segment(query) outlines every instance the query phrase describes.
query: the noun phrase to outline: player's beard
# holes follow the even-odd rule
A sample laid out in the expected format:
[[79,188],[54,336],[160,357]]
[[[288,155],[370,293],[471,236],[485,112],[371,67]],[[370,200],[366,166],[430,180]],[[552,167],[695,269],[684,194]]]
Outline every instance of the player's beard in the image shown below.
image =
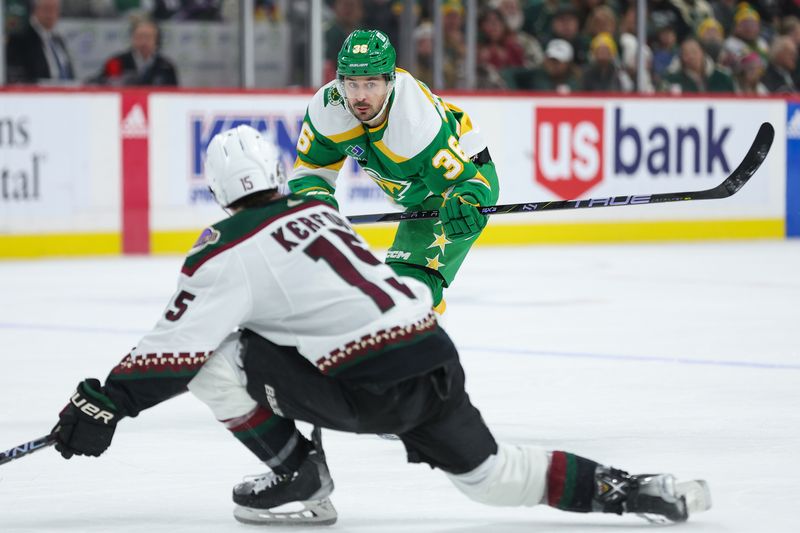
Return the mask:
[[361,103],[351,104],[351,107],[359,120],[363,122],[367,122],[375,118],[380,110],[380,107],[376,106],[363,102]]

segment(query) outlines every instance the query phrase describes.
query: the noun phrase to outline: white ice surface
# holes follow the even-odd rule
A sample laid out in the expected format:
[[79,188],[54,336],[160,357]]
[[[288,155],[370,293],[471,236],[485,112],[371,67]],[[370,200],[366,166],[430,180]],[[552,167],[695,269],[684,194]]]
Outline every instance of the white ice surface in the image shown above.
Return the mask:
[[[800,311],[800,242],[755,242],[751,243],[513,248],[480,248],[473,251],[448,294],[447,328],[461,350],[470,394],[499,439],[567,450],[634,472],[669,471],[683,478],[707,478],[715,506],[678,529],[695,532],[800,532]],[[120,424],[112,448],[100,459],[75,458],[65,462],[52,449],[0,466],[0,532],[245,532],[263,529],[236,523],[231,516],[230,488],[244,475],[261,471],[260,464],[192,397],[184,395]],[[0,448],[8,448],[48,432],[76,383],[87,376],[104,377],[157,319],[172,292],[181,259],[172,257],[0,263]],[[548,508],[490,508],[468,501],[438,472],[421,465],[407,465],[401,443],[326,431],[325,444],[337,488],[332,498],[341,518],[329,531],[486,533],[628,531],[653,528],[636,517],[567,514]]]

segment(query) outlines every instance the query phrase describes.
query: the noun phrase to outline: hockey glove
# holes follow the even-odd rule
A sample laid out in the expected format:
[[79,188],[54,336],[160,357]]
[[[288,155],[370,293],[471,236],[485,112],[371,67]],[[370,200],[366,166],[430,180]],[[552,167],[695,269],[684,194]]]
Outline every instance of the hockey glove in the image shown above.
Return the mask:
[[293,193],[299,196],[304,196],[311,199],[319,200],[333,207],[334,209],[339,210],[338,202],[333,194],[329,191],[321,187],[314,187],[299,193]]
[[110,446],[118,419],[122,417],[112,401],[104,392],[99,380],[90,378],[78,384],[77,389],[66,406],[59,415],[59,421],[52,432],[56,439],[55,447],[66,460],[75,455],[99,456]]
[[446,236],[452,238],[457,238],[466,237],[480,232],[485,226],[487,222],[487,217],[479,212],[477,201],[470,195],[461,195],[456,193],[446,199],[439,211],[439,217],[442,223]]

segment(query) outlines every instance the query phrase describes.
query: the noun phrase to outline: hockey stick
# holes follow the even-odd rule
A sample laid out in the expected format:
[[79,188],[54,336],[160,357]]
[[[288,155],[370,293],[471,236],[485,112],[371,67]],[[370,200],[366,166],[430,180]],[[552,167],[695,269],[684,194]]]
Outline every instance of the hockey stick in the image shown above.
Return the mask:
[[[738,192],[760,167],[770,150],[774,137],[774,128],[769,122],[763,122],[749,150],[739,165],[722,183],[711,189],[696,191],[583,199],[579,200],[545,201],[480,207],[480,212],[485,215],[494,215],[525,212],[530,212],[632,205],[642,205],[656,203],[726,198]],[[351,216],[347,219],[354,224],[438,218],[438,210],[428,210],[394,213],[372,214]]]
[[55,437],[51,434],[43,437],[38,438],[14,447],[4,452],[0,452],[0,465],[2,465],[9,462],[31,454],[35,452],[46,448],[56,443]]

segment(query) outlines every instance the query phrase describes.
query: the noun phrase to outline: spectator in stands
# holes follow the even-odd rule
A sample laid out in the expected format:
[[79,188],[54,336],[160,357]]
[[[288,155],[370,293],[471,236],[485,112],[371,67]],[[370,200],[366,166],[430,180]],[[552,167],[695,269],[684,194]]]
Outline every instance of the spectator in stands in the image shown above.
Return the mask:
[[714,11],[710,3],[706,0],[668,0],[677,10],[688,30],[688,34],[692,34],[702,21],[714,17]]
[[9,36],[6,49],[7,79],[9,83],[62,82],[74,79],[74,71],[71,59],[64,40],[55,30],[60,16],[60,0],[33,0],[31,16],[27,24],[20,31]]
[[387,35],[391,43],[399,43],[399,21],[394,9],[392,9],[393,0],[365,0],[364,5],[365,14],[363,24],[364,27],[369,28],[378,29]]
[[[418,25],[413,34],[416,52],[416,66],[413,74],[417,79],[422,81],[430,87],[434,87],[433,80],[433,38],[434,28],[432,23],[427,20]],[[447,57],[447,50],[445,50],[445,57],[442,65],[445,88],[454,88],[461,87],[463,83],[462,62],[450,61]]]
[[416,67],[414,73],[414,77],[428,85],[429,87],[433,85],[433,27],[432,23],[428,21],[424,21],[417,26],[413,35],[416,53]]
[[[633,82],[638,84],[638,60],[639,40],[637,34],[637,7],[634,2],[630,2],[620,18],[619,23],[619,47],[621,63],[626,72]],[[645,67],[642,87],[637,87],[638,91],[646,93],[654,93],[655,89],[651,74],[653,59],[652,49],[645,43],[643,50]]]
[[682,42],[682,40],[693,33],[693,29],[687,22],[686,17],[683,16],[677,6],[670,0],[650,0],[650,13],[649,11],[650,22],[648,26],[656,30],[660,28],[670,28],[676,34],[676,42]]
[[552,20],[556,12],[562,5],[567,4],[572,5],[572,0],[528,0],[523,8],[524,20],[522,30],[531,35],[536,37],[541,42],[546,42],[553,38],[551,34]]
[[787,36],[779,36],[773,41],[770,52],[770,61],[761,83],[772,93],[793,93],[798,92],[798,85],[794,75],[797,68],[798,58],[798,48],[793,39]]
[[734,16],[734,26],[733,33],[724,41],[722,53],[720,59],[721,64],[730,68],[734,68],[737,62],[751,51],[757,53],[766,59],[769,53],[769,47],[767,43],[760,35],[761,30],[760,17],[757,11],[748,4],[744,3],[739,5]]
[[[782,19],[779,25],[780,35],[790,37],[795,44],[800,53],[800,18],[793,16],[787,16]],[[799,89],[800,87],[800,61],[798,61],[797,67],[793,73],[793,77],[796,81]],[[800,10],[800,5],[797,9]]]
[[734,81],[735,92],[738,94],[752,96],[763,96],[769,94],[769,90],[761,81],[765,71],[764,61],[758,53],[754,52],[749,52],[737,62]]
[[447,0],[441,4],[444,47],[444,68],[445,88],[464,88],[466,83],[466,43],[464,31],[464,10],[460,0]]
[[633,88],[632,81],[619,62],[617,45],[611,33],[603,32],[596,35],[592,40],[590,46],[590,63],[585,66],[581,75],[582,83],[580,89],[591,92],[630,92]]
[[664,90],[675,94],[690,93],[723,92],[730,93],[734,92],[733,80],[729,74],[717,66],[713,60],[706,55],[698,41],[693,38],[688,38],[681,44],[679,68],[665,75],[662,84]]
[[524,16],[521,5],[520,0],[491,0],[489,6],[499,10],[502,14],[507,25],[519,44],[524,53],[524,67],[529,69],[540,66],[544,60],[544,54],[541,45],[537,39],[523,30]]
[[152,20],[143,18],[134,21],[130,28],[131,46],[129,50],[109,58],[104,64],[102,71],[92,81],[97,83],[118,86],[178,86],[178,79],[175,67],[170,60],[159,53],[160,35],[160,30]]
[[590,13],[587,19],[586,24],[584,29],[586,34],[592,39],[600,33],[606,33],[616,39],[618,26],[616,14],[608,5],[597,5]]
[[332,79],[336,77],[336,57],[346,37],[354,30],[362,26],[364,17],[363,0],[334,0],[333,5],[334,19],[329,23],[324,36],[325,52],[324,79]]
[[545,60],[542,67],[531,70],[525,77],[518,77],[518,84],[520,88],[538,91],[556,92],[560,94],[568,94],[579,89],[580,81],[577,69],[573,64],[574,52],[570,43],[562,39],[553,39],[548,44],[545,51]]
[[[638,40],[634,34],[626,32],[620,35],[620,49],[621,63],[622,67],[634,83],[638,83],[638,51],[639,45]],[[642,87],[637,87],[637,91],[650,94],[655,92],[655,87],[653,82],[651,73],[652,63],[652,52],[649,47],[645,44],[643,49],[644,59],[644,73],[642,81]]]
[[496,9],[489,8],[481,14],[478,24],[480,36],[477,53],[478,63],[485,67],[487,71],[494,70],[508,83],[505,75],[513,74],[514,70],[524,66],[524,53],[514,33],[508,27],[500,11]]
[[666,23],[661,19],[655,19],[653,28],[654,34],[652,41],[653,63],[652,68],[653,76],[657,82],[665,75],[667,71],[679,54],[679,48],[677,45],[677,34],[674,28]]
[[708,18],[701,22],[697,29],[697,38],[706,54],[717,63],[720,58],[724,41],[724,31],[720,22],[713,18]]
[[571,2],[567,1],[562,1],[558,6],[553,14],[550,33],[553,39],[561,39],[569,42],[573,49],[574,55],[573,62],[578,65],[584,65],[588,60],[588,52],[590,39],[580,32],[580,22],[577,10]]

